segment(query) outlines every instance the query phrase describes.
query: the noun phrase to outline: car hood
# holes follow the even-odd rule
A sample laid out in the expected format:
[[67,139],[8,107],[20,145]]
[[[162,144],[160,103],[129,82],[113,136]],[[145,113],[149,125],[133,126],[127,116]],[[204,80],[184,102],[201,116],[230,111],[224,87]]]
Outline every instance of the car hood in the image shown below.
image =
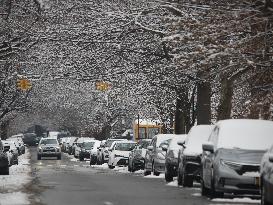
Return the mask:
[[264,150],[254,150],[236,149],[220,149],[218,153],[221,159],[234,162],[245,164],[260,164],[261,160],[263,156],[266,151]]

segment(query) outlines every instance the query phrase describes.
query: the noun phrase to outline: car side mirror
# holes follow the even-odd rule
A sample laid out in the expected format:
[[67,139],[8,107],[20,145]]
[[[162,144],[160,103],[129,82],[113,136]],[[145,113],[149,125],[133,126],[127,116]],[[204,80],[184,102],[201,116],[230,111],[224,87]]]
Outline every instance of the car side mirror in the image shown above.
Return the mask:
[[203,151],[207,151],[213,153],[214,153],[214,145],[211,143],[206,143],[202,145],[202,147]]
[[162,148],[163,151],[167,152],[168,148],[167,145],[163,145]]
[[146,148],[150,151],[154,150],[153,149],[153,146],[149,146]]
[[185,148],[186,147],[185,144],[185,140],[179,140],[177,143],[178,145],[184,147]]
[[270,155],[269,156],[269,162],[273,163],[273,154],[272,154]]

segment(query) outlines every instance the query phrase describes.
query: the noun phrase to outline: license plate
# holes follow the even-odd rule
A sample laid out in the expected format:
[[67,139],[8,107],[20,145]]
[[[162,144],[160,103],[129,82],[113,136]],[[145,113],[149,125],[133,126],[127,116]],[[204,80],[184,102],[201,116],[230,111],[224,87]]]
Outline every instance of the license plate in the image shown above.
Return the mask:
[[260,186],[261,182],[260,184],[260,177],[255,177],[255,185]]

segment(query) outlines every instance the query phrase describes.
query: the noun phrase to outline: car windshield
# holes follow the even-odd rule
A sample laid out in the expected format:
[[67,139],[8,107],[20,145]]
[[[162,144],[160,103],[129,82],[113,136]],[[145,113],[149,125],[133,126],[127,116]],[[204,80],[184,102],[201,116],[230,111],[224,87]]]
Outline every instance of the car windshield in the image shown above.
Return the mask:
[[50,144],[58,144],[56,139],[43,139],[41,142],[41,144],[45,145]]
[[111,147],[111,146],[115,140],[107,140],[105,144],[105,147]]
[[142,140],[144,141],[140,141],[139,144],[139,148],[142,148],[147,149],[148,145],[149,147],[150,141],[148,141]]
[[135,143],[118,143],[117,142],[116,147],[115,149],[121,151],[128,151],[132,150],[135,146]]
[[272,135],[273,131],[273,123],[269,121],[257,120],[242,120],[238,121],[234,120],[230,120],[230,122],[228,122],[222,126],[220,126],[218,148],[233,148],[237,149],[260,150],[265,150],[269,148],[273,143],[273,139]]
[[96,142],[84,142],[83,145],[84,148],[88,149],[92,149],[95,143]]

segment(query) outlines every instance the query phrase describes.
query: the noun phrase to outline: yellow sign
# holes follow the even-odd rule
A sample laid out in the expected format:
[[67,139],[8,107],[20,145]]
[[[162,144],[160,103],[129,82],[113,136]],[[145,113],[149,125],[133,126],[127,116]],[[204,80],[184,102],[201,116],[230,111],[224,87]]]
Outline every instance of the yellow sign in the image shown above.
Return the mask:
[[17,88],[24,91],[30,90],[32,86],[31,82],[27,79],[19,79],[17,82]]
[[96,90],[104,91],[108,91],[106,90],[110,89],[111,85],[109,83],[101,81],[97,81],[99,82],[96,82]]

